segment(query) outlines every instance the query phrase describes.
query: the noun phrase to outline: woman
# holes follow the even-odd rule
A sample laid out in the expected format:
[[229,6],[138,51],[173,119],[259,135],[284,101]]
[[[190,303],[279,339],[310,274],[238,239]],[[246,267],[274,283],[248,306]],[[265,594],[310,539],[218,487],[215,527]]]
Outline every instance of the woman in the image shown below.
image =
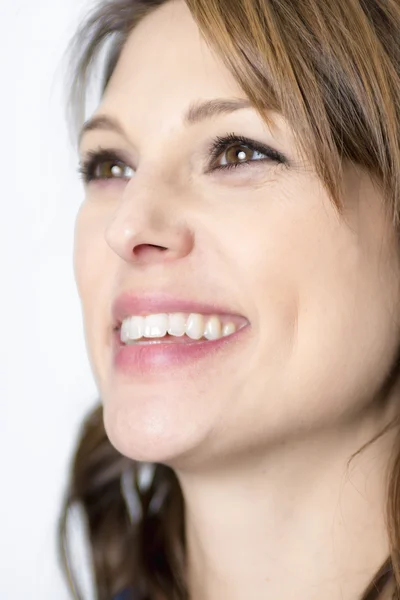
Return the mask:
[[[399,447],[400,263],[399,232],[400,172],[400,3],[394,0],[113,0],[96,7],[75,37],[72,100],[78,118],[82,117],[86,79],[104,41],[110,39],[100,105],[79,134],[79,157],[86,195],[76,221],[74,266],[83,312],[87,348],[102,404],[85,422],[76,454],[60,531],[60,542],[71,587],[75,588],[66,532],[67,513],[76,504],[85,508],[99,600],[115,598],[217,600],[347,600],[400,597]],[[153,478],[146,482],[143,476],[153,464]]]

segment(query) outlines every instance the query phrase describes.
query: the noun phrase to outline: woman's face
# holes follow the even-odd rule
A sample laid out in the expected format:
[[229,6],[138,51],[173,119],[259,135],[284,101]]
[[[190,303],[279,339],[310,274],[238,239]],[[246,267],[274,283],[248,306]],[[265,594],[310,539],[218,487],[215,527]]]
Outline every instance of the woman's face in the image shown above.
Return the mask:
[[[249,452],[263,452],[267,445],[318,427],[334,426],[367,406],[380,388],[395,357],[399,335],[397,311],[399,265],[395,235],[379,194],[368,177],[347,166],[344,172],[345,208],[340,218],[319,179],[298,153],[290,127],[279,114],[269,113],[274,125],[269,129],[251,107],[211,115],[204,111],[185,119],[188,108],[213,99],[247,99],[231,75],[202,39],[185,5],[180,0],[163,6],[144,20],[131,35],[96,114],[117,119],[122,132],[99,126],[83,134],[80,149],[81,157],[98,148],[115,148],[124,158],[122,169],[105,162],[100,172],[109,180],[91,180],[85,187],[85,198],[77,217],[74,262],[76,278],[83,309],[85,332],[90,361],[104,406],[106,428],[113,445],[133,459],[163,462],[182,467],[240,459]],[[190,360],[169,362],[122,369],[115,359],[112,307],[116,298],[126,290],[140,296],[165,293],[177,299],[212,304],[230,314],[244,317],[245,327],[222,344],[204,340],[203,352]],[[233,134],[252,139],[258,146],[249,149],[237,144],[211,158],[209,148],[215,138]],[[259,150],[267,145],[283,154],[288,164],[281,164]],[[139,315],[165,312],[150,307]],[[216,168],[237,163],[235,168]]]

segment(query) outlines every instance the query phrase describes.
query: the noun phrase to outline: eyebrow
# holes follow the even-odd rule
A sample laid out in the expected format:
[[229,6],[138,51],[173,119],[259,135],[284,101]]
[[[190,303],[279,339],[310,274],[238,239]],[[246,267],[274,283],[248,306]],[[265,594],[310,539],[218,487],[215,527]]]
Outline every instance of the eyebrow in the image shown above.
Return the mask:
[[[249,100],[243,99],[218,98],[210,100],[191,103],[183,118],[184,125],[193,125],[207,119],[210,119],[216,116],[230,114],[236,111],[253,107]],[[100,129],[116,132],[126,137],[124,129],[118,120],[112,116],[102,115],[98,115],[85,122],[79,135],[79,146],[85,133],[91,131]]]

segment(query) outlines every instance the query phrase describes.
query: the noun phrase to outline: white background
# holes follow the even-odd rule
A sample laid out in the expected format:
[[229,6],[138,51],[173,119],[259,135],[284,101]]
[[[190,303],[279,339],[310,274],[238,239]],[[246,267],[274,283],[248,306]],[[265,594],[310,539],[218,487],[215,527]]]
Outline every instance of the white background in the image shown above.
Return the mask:
[[87,358],[79,299],[75,286],[72,257],[74,220],[83,197],[83,189],[76,170],[78,160],[68,132],[65,114],[65,50],[77,24],[92,4],[84,0],[0,0],[2,21],[0,109],[1,121],[1,302],[2,326],[0,384],[1,411],[0,430],[1,483],[0,516],[0,600],[64,600],[69,597],[58,564],[55,538],[56,524],[71,456],[79,425],[84,415],[97,400],[97,391]]

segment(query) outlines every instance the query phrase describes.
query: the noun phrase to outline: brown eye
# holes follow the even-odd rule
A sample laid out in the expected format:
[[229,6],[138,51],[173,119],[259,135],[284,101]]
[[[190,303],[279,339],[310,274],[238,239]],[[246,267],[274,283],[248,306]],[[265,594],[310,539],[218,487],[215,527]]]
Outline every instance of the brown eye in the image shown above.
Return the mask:
[[210,155],[209,166],[207,172],[210,173],[220,170],[222,171],[242,167],[248,167],[255,163],[274,164],[288,167],[292,164],[285,155],[269,146],[241,135],[232,133],[222,137],[218,136],[212,141],[209,151]]
[[[108,160],[99,162],[94,168],[93,171],[94,178],[107,179],[126,177],[128,175],[124,174],[124,170],[125,166],[121,163]],[[130,169],[127,166],[126,169]]]
[[221,154],[222,158],[221,162],[219,162],[220,166],[229,165],[233,165],[237,164],[246,163],[250,161],[266,159],[266,155],[262,153],[243,144],[238,143],[231,146]]
[[81,162],[78,170],[85,184],[92,182],[110,182],[113,180],[123,180],[134,176],[134,171],[127,163],[125,158],[120,156],[119,152],[112,149],[100,149],[88,151],[85,158]]

